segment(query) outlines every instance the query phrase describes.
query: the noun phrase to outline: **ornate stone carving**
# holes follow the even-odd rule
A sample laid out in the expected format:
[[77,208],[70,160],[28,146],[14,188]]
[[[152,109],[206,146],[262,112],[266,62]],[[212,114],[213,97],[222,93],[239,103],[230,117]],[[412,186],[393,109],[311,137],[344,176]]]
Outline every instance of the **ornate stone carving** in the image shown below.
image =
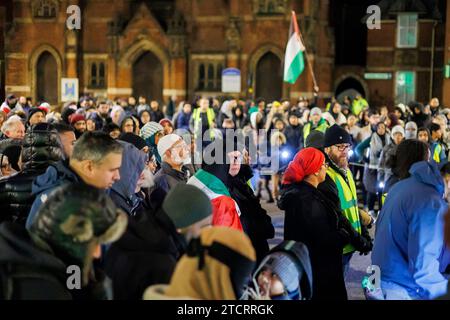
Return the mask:
[[229,51],[234,51],[232,52],[240,51],[241,45],[241,39],[240,32],[238,26],[238,19],[240,18],[234,17],[230,17],[229,24],[227,29],[225,35],[226,40]]
[[32,10],[33,16],[34,18],[43,19],[53,19],[57,17],[58,9],[58,1],[54,0],[36,0],[32,2]]
[[276,14],[285,14],[287,9],[288,1],[289,0],[253,0],[253,10],[255,14],[261,14],[265,15]]
[[184,18],[180,11],[176,11],[173,16],[168,22],[168,29],[167,34],[170,40],[170,45],[169,49],[171,57],[176,58],[181,58],[186,56],[186,23]]
[[171,57],[176,58],[182,58],[186,56],[186,37],[183,35],[171,35],[170,37],[169,35],[170,41],[170,53]]

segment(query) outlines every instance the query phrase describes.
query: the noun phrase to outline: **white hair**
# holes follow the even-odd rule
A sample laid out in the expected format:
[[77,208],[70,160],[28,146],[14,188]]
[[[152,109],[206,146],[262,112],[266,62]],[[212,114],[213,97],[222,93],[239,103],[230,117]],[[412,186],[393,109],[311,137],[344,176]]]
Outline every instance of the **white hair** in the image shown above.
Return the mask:
[[14,127],[20,123],[23,124],[22,119],[22,118],[17,115],[13,115],[4,122],[1,128],[1,132],[5,134],[7,130],[8,131],[11,131]]

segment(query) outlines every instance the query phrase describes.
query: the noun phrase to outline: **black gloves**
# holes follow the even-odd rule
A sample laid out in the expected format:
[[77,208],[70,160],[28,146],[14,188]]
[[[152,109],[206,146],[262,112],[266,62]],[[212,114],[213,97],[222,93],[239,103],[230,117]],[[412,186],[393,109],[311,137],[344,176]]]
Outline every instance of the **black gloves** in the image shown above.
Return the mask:
[[353,228],[348,220],[345,216],[341,214],[338,218],[339,233],[343,234],[344,232],[348,234],[349,243],[355,247],[361,254],[366,255],[371,252],[373,246],[372,241],[369,234],[367,229],[362,225],[362,233],[361,235]]
[[360,252],[360,255],[366,255],[372,251],[373,244],[372,243],[371,239],[367,239],[366,237],[360,236],[353,241],[352,244],[356,249],[356,250]]

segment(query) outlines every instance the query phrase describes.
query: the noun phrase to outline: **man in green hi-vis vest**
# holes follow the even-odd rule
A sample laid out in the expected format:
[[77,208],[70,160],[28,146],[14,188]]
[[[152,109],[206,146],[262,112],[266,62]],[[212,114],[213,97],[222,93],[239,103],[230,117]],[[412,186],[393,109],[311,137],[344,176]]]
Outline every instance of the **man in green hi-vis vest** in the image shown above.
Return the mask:
[[208,144],[203,141],[205,137],[205,132],[209,131],[209,137],[212,141],[215,136],[214,132],[215,124],[215,113],[213,108],[209,106],[209,100],[205,98],[201,98],[198,103],[199,106],[193,110],[189,125],[191,132],[193,132],[195,140],[199,139],[202,141],[203,147]]
[[352,106],[352,112],[357,116],[365,109],[369,107],[367,100],[365,100],[362,96],[358,94],[353,101]]
[[348,153],[351,146],[351,139],[349,133],[344,129],[338,125],[333,125],[325,131],[324,144],[324,149],[329,166],[326,179],[318,188],[339,206],[345,218],[351,226],[349,227],[352,234],[357,234],[351,238],[350,243],[343,248],[343,263],[344,275],[348,271],[350,259],[355,251],[359,251],[362,254],[368,254],[372,248],[372,240],[366,228],[363,224],[361,219],[357,201],[357,193],[355,183],[351,171],[348,167]]

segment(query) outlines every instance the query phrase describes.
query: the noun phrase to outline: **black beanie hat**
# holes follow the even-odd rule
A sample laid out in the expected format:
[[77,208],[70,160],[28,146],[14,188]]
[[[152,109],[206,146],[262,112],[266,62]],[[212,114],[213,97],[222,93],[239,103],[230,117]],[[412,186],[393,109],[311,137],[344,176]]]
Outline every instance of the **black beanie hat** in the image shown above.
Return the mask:
[[32,107],[34,108],[30,108],[28,112],[27,123],[29,122],[31,118],[35,113],[40,112],[45,116],[45,111],[43,111],[43,110],[36,107]]
[[144,139],[143,139],[139,136],[132,133],[123,133],[119,136],[119,140],[121,140],[129,143],[135,146],[137,149],[141,150],[147,145]]
[[68,107],[64,109],[63,108],[61,115],[62,120],[67,124],[70,125],[70,123],[69,119],[70,115],[71,115],[76,112],[75,110],[69,107]]
[[338,144],[346,143],[350,144],[351,142],[350,134],[343,128],[336,124],[326,130],[325,135],[324,143],[324,147],[329,147]]
[[307,137],[305,143],[305,147],[312,147],[321,150],[324,148],[324,141],[325,137],[323,132],[317,130],[313,130]]

